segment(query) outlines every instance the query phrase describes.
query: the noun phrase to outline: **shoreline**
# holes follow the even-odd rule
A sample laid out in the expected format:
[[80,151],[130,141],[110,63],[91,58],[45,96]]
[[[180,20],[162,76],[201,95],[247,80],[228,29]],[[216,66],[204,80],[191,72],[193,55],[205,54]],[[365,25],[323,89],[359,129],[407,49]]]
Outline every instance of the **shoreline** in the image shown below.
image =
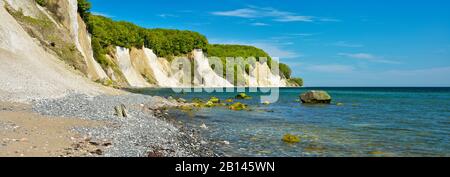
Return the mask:
[[[168,100],[162,97],[130,94],[112,96],[108,95],[89,96],[80,94],[70,94],[61,98],[36,100],[29,104],[22,104],[18,107],[8,108],[17,103],[2,102],[0,111],[0,115],[25,114],[26,118],[34,120],[27,123],[32,127],[34,123],[41,127],[42,122],[47,121],[50,128],[59,123],[68,125],[54,129],[57,133],[50,134],[45,132],[47,128],[28,133],[29,138],[19,138],[28,140],[23,142],[11,137],[18,136],[18,132],[14,129],[12,134],[7,134],[6,122],[15,124],[21,121],[16,119],[0,116],[0,134],[4,140],[14,139],[15,147],[28,147],[35,137],[30,136],[36,134],[43,134],[42,139],[50,139],[64,135],[59,141],[64,142],[59,146],[55,146],[55,152],[25,153],[18,154],[13,152],[16,156],[69,156],[122,157],[213,157],[220,156],[213,152],[211,144],[200,136],[198,130],[180,125],[168,118],[167,108],[175,108],[185,104],[172,100]],[[118,105],[125,105],[129,117],[121,117],[114,115],[114,108]],[[0,148],[3,151],[13,147],[12,143],[3,142]],[[45,146],[47,141],[43,140],[44,144],[37,142],[36,147]],[[8,156],[1,153],[0,156]]]

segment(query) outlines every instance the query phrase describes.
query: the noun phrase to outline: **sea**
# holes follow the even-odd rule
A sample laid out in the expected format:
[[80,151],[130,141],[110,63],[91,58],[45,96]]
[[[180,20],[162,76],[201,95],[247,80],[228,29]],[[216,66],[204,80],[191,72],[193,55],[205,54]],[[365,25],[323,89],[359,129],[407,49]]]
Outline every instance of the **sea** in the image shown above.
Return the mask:
[[[170,89],[153,89],[155,88],[133,90],[137,93],[185,99],[189,101],[197,98],[207,101],[212,95],[223,100],[234,97],[238,94],[244,92],[253,98],[248,100],[234,100],[248,105],[248,110],[240,111],[234,111],[225,106],[219,106],[211,108],[201,108],[190,111],[174,109],[169,112],[175,120],[188,127],[198,129],[204,137],[215,144],[215,150],[223,156],[244,157],[367,157],[378,156],[395,157],[450,156],[450,87],[430,87],[426,88],[410,87],[328,87],[310,88],[279,88],[279,97],[278,101],[268,105],[261,103],[261,96],[268,95],[267,91],[255,91],[255,89],[235,90],[231,92],[211,92],[207,91],[178,93]],[[332,104],[326,105],[312,105],[302,104],[299,100],[299,95],[310,90],[325,90],[332,96]],[[300,143],[287,143],[281,140],[286,133],[299,137]],[[207,125],[207,129],[199,127],[203,124]]]

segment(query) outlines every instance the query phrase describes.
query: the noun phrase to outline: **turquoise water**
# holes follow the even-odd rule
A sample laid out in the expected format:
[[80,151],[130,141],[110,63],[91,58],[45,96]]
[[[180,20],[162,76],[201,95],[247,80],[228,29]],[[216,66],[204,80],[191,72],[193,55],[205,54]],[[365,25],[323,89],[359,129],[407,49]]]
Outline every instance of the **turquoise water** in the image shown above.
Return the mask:
[[[190,127],[198,128],[204,122],[209,128],[202,131],[203,136],[212,141],[218,142],[216,147],[221,154],[228,156],[368,156],[450,156],[450,88],[282,88],[280,92],[279,102],[269,105],[260,104],[259,95],[268,95],[261,93],[248,93],[254,99],[242,101],[250,106],[251,111],[230,111],[226,107],[204,108],[187,113],[177,110],[171,112],[181,122]],[[202,98],[206,100],[213,95],[222,99],[233,97],[238,93],[193,93],[177,94],[168,89],[145,89],[138,92],[145,94],[154,95],[180,97],[190,100],[194,98]],[[303,105],[297,102],[301,93],[313,89],[327,90],[333,98],[333,105]],[[297,144],[287,144],[281,141],[282,136],[287,133],[297,135],[301,138],[301,142]],[[220,144],[224,141],[229,141],[230,145]],[[338,107],[336,103],[344,104]]]

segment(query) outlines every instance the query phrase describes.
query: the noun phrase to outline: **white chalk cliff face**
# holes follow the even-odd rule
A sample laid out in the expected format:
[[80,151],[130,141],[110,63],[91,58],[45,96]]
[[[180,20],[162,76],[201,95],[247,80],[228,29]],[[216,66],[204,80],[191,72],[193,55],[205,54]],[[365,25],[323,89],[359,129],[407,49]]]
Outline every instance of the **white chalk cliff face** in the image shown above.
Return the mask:
[[235,87],[232,84],[222,77],[216,74],[209,64],[208,58],[205,57],[202,50],[194,50],[193,53],[194,57],[195,69],[195,75],[196,79],[194,80],[194,84],[195,86],[206,87]]
[[156,56],[152,50],[145,48],[144,49],[144,50],[146,57],[145,59],[148,66],[153,72],[156,82],[157,80],[157,85],[160,87],[178,87],[181,85],[176,78],[172,77],[171,76],[171,71],[169,63],[164,59],[160,59]]
[[87,69],[88,77],[94,80],[99,80],[109,78],[95,59],[94,60],[93,52],[91,44],[91,39],[87,31],[86,26],[81,18],[78,13],[78,9],[77,0],[68,0],[68,10],[70,25],[70,31],[76,47],[82,55],[87,65]]
[[11,7],[17,11],[21,10],[23,14],[23,15],[35,18],[38,18],[41,14],[40,10],[36,7],[38,6],[35,2],[34,0],[5,0]]
[[119,67],[120,68],[128,83],[131,87],[150,87],[151,85],[142,77],[141,73],[137,72],[133,66],[131,62],[130,54],[130,50],[126,48],[120,47],[116,47],[116,57]]
[[252,87],[256,87],[263,86],[258,83],[258,79],[253,75],[249,74],[251,75],[245,74],[244,76],[246,80],[247,85],[245,86]]
[[9,97],[14,101],[26,102],[34,99],[45,98],[51,98],[63,96],[69,91],[72,90],[89,94],[96,94],[101,92],[99,88],[79,75],[75,74],[69,70],[67,66],[53,55],[46,52],[21,26],[4,8],[4,1],[0,1],[0,17],[1,21],[0,26],[0,94],[4,99]]
[[266,63],[262,63],[256,62],[254,68],[250,73],[251,76],[254,83],[256,80],[257,85],[261,87],[286,87],[286,81],[282,79],[279,75],[275,75]]
[[[70,43],[72,43],[82,56],[79,60],[86,65],[83,71],[89,79],[95,81],[109,79],[120,82],[121,85],[135,87],[193,87],[235,87],[228,80],[219,75],[211,68],[211,64],[209,60],[204,54],[202,50],[193,50],[191,61],[195,63],[194,72],[194,78],[186,80],[192,74],[172,68],[168,60],[164,58],[160,58],[150,49],[145,48],[139,49],[128,49],[121,47],[116,47],[115,54],[111,54],[107,58],[115,63],[115,68],[108,67],[103,69],[95,59],[93,50],[91,44],[91,37],[86,28],[86,25],[78,13],[78,9],[77,0],[49,0],[48,3],[57,8],[40,7],[34,0],[0,0],[1,6],[2,18],[0,39],[2,62],[9,61],[5,58],[23,58],[17,61],[29,62],[23,66],[35,66],[41,70],[36,72],[36,75],[31,76],[35,70],[23,71],[22,75],[16,77],[26,76],[35,80],[23,79],[27,82],[33,83],[40,80],[34,76],[47,77],[39,74],[46,70],[44,65],[58,58],[45,52],[44,47],[34,40],[21,28],[19,23],[3,8],[5,1],[11,7],[17,11],[21,10],[24,15],[40,19],[48,20],[55,24],[56,27],[65,34],[62,38]],[[286,80],[277,75],[272,73],[266,63],[258,63],[253,66],[248,74],[244,72],[243,77],[243,83],[237,86],[258,87],[267,87],[286,86]],[[3,84],[2,87],[6,90],[16,88],[11,85]],[[6,65],[2,65],[2,71],[9,71],[15,67],[9,68]],[[48,77],[50,80],[55,77],[63,77],[60,75],[54,74]],[[4,73],[0,77],[5,80],[8,74]],[[67,80],[53,81],[59,83],[64,82],[64,86]],[[48,87],[59,88],[55,84]],[[16,62],[9,65],[16,65],[21,62]],[[121,72],[115,72],[117,68]],[[39,87],[40,83],[34,83]],[[40,60],[29,60],[35,58]]]
[[[224,78],[220,76],[212,69],[208,59],[203,53],[202,50],[195,50],[192,52],[193,56],[193,61],[195,65],[194,70],[195,75],[191,83],[190,79],[185,82],[183,80],[185,76],[190,76],[190,74],[182,70],[173,70],[169,62],[164,58],[158,58],[150,48],[137,49],[130,57],[130,50],[122,47],[117,47],[117,52],[116,57],[120,68],[131,87],[147,87],[151,86],[167,88],[184,87],[234,87],[234,85]],[[243,83],[237,86],[256,87],[286,87],[287,84],[285,79],[282,79],[279,75],[273,74],[267,63],[261,63],[257,62],[251,69],[249,74],[245,73],[242,76]],[[155,81],[154,85],[148,84],[142,76],[148,74],[143,72],[144,71],[151,72],[152,77]],[[135,53],[140,53],[143,52],[142,55]]]

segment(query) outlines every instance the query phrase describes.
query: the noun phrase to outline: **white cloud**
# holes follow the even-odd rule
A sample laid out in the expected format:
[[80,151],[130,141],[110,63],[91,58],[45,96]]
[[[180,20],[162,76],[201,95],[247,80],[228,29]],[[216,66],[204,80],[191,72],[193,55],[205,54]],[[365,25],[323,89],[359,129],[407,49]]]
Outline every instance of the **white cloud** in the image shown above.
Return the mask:
[[295,33],[293,34],[289,34],[287,35],[294,36],[302,36],[303,37],[316,35],[312,33]]
[[365,46],[361,44],[348,43],[350,42],[344,41],[340,41],[336,42],[331,44],[331,45],[339,47],[355,48],[360,48]]
[[312,72],[331,73],[349,73],[353,72],[355,68],[353,66],[345,65],[333,64],[329,64],[331,65],[311,65],[305,68],[309,71]]
[[258,22],[254,23],[251,23],[252,26],[269,26],[269,24],[265,23]]
[[260,16],[261,15],[260,12],[257,11],[252,9],[245,8],[243,9],[238,9],[230,11],[226,11],[212,12],[213,15],[224,16],[238,17],[247,18],[255,18]]
[[401,64],[401,62],[391,60],[387,60],[382,57],[379,57],[372,54],[366,53],[340,53],[337,55],[350,58],[364,60],[371,62],[379,63],[392,64]]
[[337,19],[327,18],[319,18],[312,16],[307,16],[299,15],[295,13],[286,11],[281,11],[274,8],[262,8],[255,6],[249,6],[248,8],[244,8],[227,11],[220,11],[212,12],[211,14],[219,16],[239,17],[242,18],[262,18],[266,17],[270,18],[274,21],[281,22],[306,22],[321,21],[325,22],[326,21],[338,21]]
[[289,15],[285,15],[287,16],[282,16],[276,19],[275,20],[275,21],[282,22],[312,22],[314,17],[310,16],[303,16]]
[[366,53],[339,53],[338,55],[347,57],[351,58],[360,59],[367,59],[369,60],[377,58],[374,55]]
[[162,18],[176,17],[179,17],[177,15],[171,14],[159,14],[158,16]]

